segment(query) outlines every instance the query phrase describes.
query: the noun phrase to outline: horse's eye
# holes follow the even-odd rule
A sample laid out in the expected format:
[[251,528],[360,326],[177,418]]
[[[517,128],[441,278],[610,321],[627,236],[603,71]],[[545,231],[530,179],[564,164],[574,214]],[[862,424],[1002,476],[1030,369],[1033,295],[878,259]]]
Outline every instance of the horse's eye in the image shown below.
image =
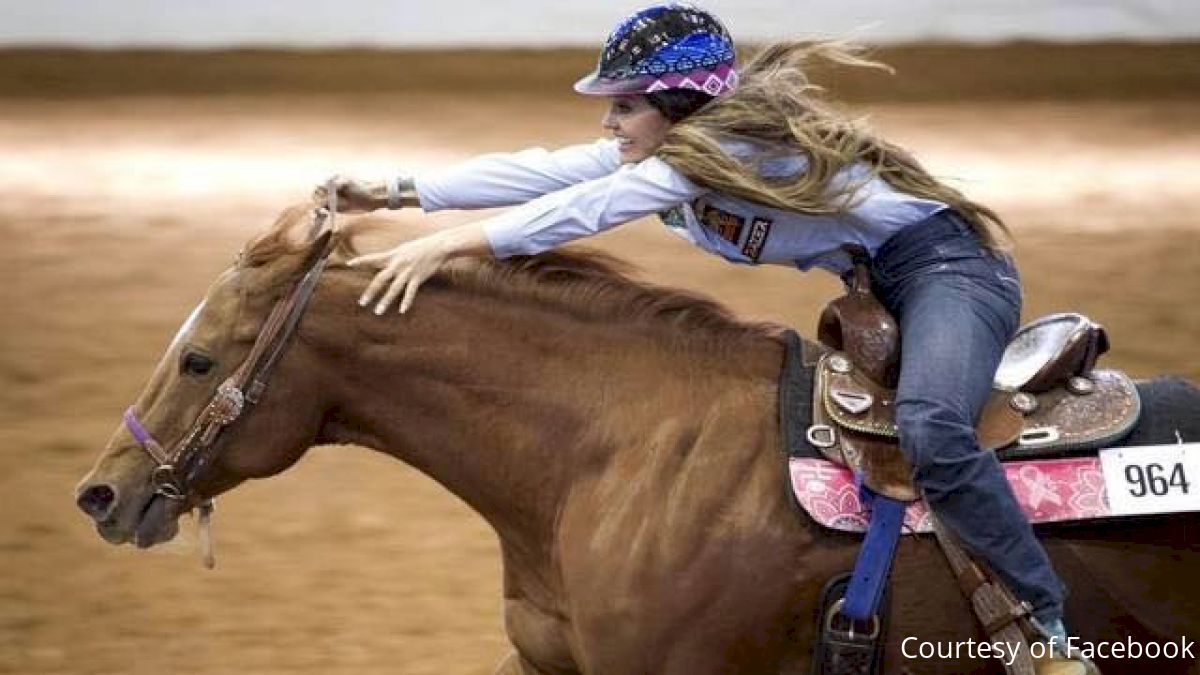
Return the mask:
[[211,358],[195,352],[190,352],[185,355],[182,362],[182,369],[185,374],[200,376],[205,375],[211,371],[215,363]]

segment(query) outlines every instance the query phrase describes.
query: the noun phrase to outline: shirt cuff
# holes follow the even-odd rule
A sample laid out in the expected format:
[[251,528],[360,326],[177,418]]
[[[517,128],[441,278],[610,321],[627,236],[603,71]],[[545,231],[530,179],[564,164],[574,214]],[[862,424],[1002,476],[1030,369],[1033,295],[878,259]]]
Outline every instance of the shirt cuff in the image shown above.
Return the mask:
[[423,179],[419,176],[412,177],[414,189],[416,193],[419,205],[422,210],[426,212],[433,212],[441,210],[446,207],[431,199],[426,197],[427,192],[423,187]]

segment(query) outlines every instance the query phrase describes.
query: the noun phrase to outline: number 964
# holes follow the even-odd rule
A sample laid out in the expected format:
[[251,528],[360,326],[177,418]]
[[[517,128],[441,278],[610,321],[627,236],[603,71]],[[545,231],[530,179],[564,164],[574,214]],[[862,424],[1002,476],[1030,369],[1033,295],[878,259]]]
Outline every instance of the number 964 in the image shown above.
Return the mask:
[[1186,478],[1183,463],[1175,463],[1169,470],[1161,464],[1155,463],[1150,463],[1144,466],[1132,464],[1125,466],[1125,479],[1132,487],[1128,490],[1133,497],[1144,497],[1148,494],[1156,496],[1165,496],[1175,487],[1183,494],[1188,494],[1190,485]]

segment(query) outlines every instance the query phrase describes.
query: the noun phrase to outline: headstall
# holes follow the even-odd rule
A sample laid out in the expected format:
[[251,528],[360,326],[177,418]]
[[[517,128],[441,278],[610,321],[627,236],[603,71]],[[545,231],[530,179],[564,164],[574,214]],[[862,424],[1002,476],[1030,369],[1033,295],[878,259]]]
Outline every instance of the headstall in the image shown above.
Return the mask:
[[249,354],[239,367],[217,387],[216,391],[187,432],[169,454],[144,426],[131,405],[124,413],[124,421],[131,434],[156,464],[151,477],[155,494],[184,506],[197,501],[204,566],[211,569],[215,565],[210,528],[215,499],[194,494],[194,486],[217,455],[217,443],[223,432],[262,397],[272,369],[289,342],[311,298],[336,242],[335,234],[336,192],[331,188],[328,207],[315,210],[311,233],[315,238],[312,250],[301,268],[304,272],[287,293],[277,301],[265,322]]

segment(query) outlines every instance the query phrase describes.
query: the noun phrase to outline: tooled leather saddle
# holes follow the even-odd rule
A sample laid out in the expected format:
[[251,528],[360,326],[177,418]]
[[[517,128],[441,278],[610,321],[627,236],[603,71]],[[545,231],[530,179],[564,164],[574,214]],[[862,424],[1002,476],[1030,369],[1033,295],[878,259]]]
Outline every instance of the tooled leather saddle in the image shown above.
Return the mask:
[[[1117,442],[1131,431],[1140,414],[1140,400],[1132,380],[1119,370],[1095,369],[1096,360],[1110,347],[1103,327],[1080,314],[1066,313],[1047,315],[1022,327],[1008,346],[994,379],[993,391],[976,426],[980,446],[996,451],[1001,459],[1026,458],[1091,449]],[[869,261],[863,249],[850,250],[855,269],[846,294],[830,303],[819,320],[818,339],[832,351],[823,354],[815,370],[812,425],[807,431],[808,441],[829,460],[850,467],[874,492],[906,502],[919,498],[912,481],[912,469],[899,451],[894,414],[895,388],[899,371],[900,333],[894,319],[870,291]]]

